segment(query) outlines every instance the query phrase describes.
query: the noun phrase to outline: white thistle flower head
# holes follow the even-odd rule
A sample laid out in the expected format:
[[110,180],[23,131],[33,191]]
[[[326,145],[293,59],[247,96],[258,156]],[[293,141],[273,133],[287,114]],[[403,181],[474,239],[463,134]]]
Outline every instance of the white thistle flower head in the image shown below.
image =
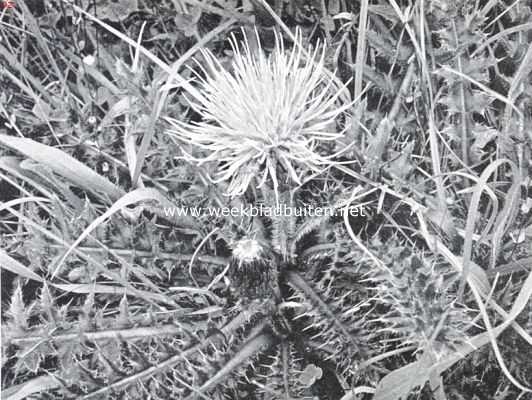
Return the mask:
[[324,155],[324,144],[339,138],[343,133],[337,131],[338,117],[353,105],[351,101],[342,103],[342,93],[346,93],[345,85],[339,84],[333,74],[327,73],[324,65],[325,49],[308,51],[309,56],[305,58],[303,49],[301,33],[296,31],[296,43],[291,51],[285,51],[282,39],[277,34],[274,48],[269,56],[262,51],[258,34],[255,30],[259,51],[253,51],[245,34],[243,42],[238,42],[233,35],[231,43],[234,54],[231,71],[225,69],[213,53],[207,50],[202,51],[206,64],[205,68],[198,62],[202,74],[195,73],[200,88],[189,101],[190,105],[203,119],[199,122],[185,122],[169,119],[173,127],[169,132],[181,140],[203,150],[198,158],[185,153],[186,158],[199,164],[216,163],[216,175],[210,179],[215,182],[229,181],[228,194],[234,196],[243,194],[253,180],[258,188],[267,182],[272,185],[277,196],[279,186],[278,175],[282,172],[294,183],[301,185],[305,176],[318,173],[333,162],[334,155]]
[[264,250],[258,240],[254,239],[242,239],[235,243],[233,250],[233,255],[239,262],[239,264],[246,263],[250,263],[256,261],[260,259],[264,256]]

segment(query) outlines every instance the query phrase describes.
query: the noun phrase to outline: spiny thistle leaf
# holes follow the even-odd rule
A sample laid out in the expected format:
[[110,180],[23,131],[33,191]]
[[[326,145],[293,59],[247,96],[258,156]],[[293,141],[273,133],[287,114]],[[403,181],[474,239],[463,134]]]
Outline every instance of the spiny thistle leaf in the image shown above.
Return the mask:
[[127,297],[128,296],[124,295],[121,300],[119,306],[119,314],[117,318],[117,327],[119,328],[123,328],[129,326],[130,324],[129,304],[128,303]]
[[404,341],[414,344],[421,350],[433,351],[437,356],[452,350],[456,345],[465,341],[467,337],[466,332],[468,317],[465,309],[455,304],[452,292],[453,284],[457,282],[458,276],[447,265],[423,259],[421,255],[410,254],[408,250],[403,250],[399,256],[400,262],[395,262],[388,271],[375,273],[374,279],[377,284],[377,296],[379,301],[390,306],[390,311],[381,318],[387,327],[383,329],[398,333]]
[[312,378],[305,375],[305,363],[302,357],[298,355],[294,345],[283,345],[276,348],[274,352],[264,357],[255,368],[255,373],[251,383],[255,384],[258,388],[259,393],[263,393],[263,400],[299,399],[309,394],[308,388],[312,385]]
[[296,308],[296,315],[294,319],[303,325],[302,331],[310,335],[311,339],[321,344],[318,351],[323,351],[325,358],[334,360],[338,372],[347,380],[351,380],[353,376],[352,372],[356,370],[358,361],[366,357],[369,349],[368,344],[369,336],[364,327],[362,310],[365,305],[360,299],[353,286],[353,290],[346,290],[347,282],[343,280],[348,277],[342,270],[330,265],[325,273],[318,272],[318,277],[310,276],[308,281],[301,275],[294,272],[289,272],[288,280],[294,291],[293,300],[300,302],[301,306]]
[[12,295],[10,304],[8,314],[10,318],[10,322],[11,330],[20,334],[25,332],[28,328],[29,321],[30,311],[25,305],[23,298],[22,292],[22,288],[19,284]]

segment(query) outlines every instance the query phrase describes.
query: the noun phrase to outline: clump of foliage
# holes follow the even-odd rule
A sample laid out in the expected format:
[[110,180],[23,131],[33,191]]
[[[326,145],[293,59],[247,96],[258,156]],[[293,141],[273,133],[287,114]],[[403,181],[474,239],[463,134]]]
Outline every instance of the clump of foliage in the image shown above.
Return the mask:
[[445,263],[438,264],[421,255],[412,255],[407,251],[402,250],[397,256],[398,262],[394,263],[394,267],[377,274],[375,278],[377,294],[379,301],[389,306],[389,311],[380,318],[388,325],[384,328],[398,335],[403,344],[414,344],[419,351],[426,352],[432,352],[440,358],[468,340],[467,332],[468,328],[467,324],[471,319],[463,307],[457,306],[453,288],[457,282],[458,274],[450,269]]
[[[0,215],[2,286],[2,398],[264,399],[523,399],[530,395],[532,342],[532,230],[531,162],[532,84],[531,6],[530,2],[457,1],[236,1],[102,2],[18,2],[0,12],[1,101],[0,106]],[[254,207],[316,210],[323,207],[335,213],[208,213],[225,207],[244,211]]]

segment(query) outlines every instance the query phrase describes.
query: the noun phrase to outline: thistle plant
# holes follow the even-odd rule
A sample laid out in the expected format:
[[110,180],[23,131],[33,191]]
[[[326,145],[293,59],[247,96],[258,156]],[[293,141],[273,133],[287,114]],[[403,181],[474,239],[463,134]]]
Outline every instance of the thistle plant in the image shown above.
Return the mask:
[[[445,0],[386,2],[312,1],[119,2],[125,10],[117,21],[103,2],[61,0],[56,8],[22,1],[0,12],[1,105],[0,110],[0,263],[2,283],[1,398],[62,399],[363,400],[448,399],[531,399],[532,276],[530,269],[532,220],[531,185],[526,173],[532,162],[532,89],[531,2]],[[232,36],[230,55],[219,48],[196,52],[251,20],[258,24],[257,32],[294,29],[296,38],[281,37],[261,44],[257,34]],[[166,97],[173,84],[160,84],[180,74],[181,93]],[[175,117],[167,134],[159,135],[162,114]],[[349,74],[357,81],[352,90],[339,80]],[[335,78],[328,65],[338,65],[342,77]],[[327,49],[312,40],[326,37]],[[347,154],[345,142],[357,147]]]
[[186,158],[199,164],[215,163],[214,182],[229,181],[227,194],[234,196],[243,194],[252,182],[259,187],[269,182],[277,195],[281,177],[287,176],[288,183],[301,185],[309,174],[319,173],[324,167],[334,162],[331,154],[334,142],[344,134],[338,127],[340,117],[353,104],[349,101],[342,103],[341,96],[346,86],[338,84],[333,75],[327,73],[325,65],[325,48],[304,51],[301,34],[297,33],[295,43],[291,51],[286,51],[281,37],[277,35],[272,53],[266,56],[257,33],[258,50],[254,52],[247,37],[240,43],[232,36],[231,44],[234,54],[231,70],[226,69],[218,58],[208,50],[202,51],[205,67],[198,62],[200,72],[195,73],[200,89],[193,99],[189,99],[190,107],[201,116],[201,121],[186,122],[168,119],[173,127],[169,133],[192,145],[195,154],[184,153]]

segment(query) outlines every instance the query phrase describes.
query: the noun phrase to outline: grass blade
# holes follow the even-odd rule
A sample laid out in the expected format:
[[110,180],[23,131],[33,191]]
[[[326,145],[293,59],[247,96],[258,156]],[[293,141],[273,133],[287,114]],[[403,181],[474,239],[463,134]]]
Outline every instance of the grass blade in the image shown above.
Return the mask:
[[85,165],[66,153],[56,148],[48,146],[27,138],[22,138],[0,134],[0,143],[8,147],[21,153],[37,162],[47,166],[55,172],[80,187],[94,194],[104,194],[113,200],[118,198],[123,194],[123,190]]

